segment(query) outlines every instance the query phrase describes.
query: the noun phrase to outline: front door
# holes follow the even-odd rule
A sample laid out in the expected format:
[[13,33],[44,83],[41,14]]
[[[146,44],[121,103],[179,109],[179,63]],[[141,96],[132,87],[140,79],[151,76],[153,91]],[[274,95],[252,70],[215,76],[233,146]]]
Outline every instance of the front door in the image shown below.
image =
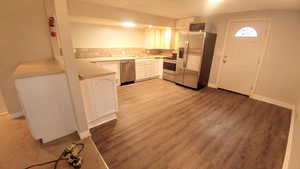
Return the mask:
[[266,34],[267,30],[267,21],[238,21],[230,23],[227,38],[225,46],[225,55],[222,60],[218,86],[221,88],[247,95],[250,95],[252,89],[256,78],[259,63],[265,47]]

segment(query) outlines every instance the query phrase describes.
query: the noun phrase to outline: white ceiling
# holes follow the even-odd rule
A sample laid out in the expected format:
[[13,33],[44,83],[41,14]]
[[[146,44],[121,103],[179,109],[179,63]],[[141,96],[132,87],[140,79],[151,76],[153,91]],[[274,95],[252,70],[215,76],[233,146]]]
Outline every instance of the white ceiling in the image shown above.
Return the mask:
[[300,10],[300,0],[220,0],[221,2],[217,3],[213,3],[208,0],[81,0],[84,1],[91,2],[121,8],[128,9],[140,12],[156,15],[168,17],[173,18],[180,18],[194,16],[203,16],[213,14],[223,13],[238,12],[254,10],[286,9]]

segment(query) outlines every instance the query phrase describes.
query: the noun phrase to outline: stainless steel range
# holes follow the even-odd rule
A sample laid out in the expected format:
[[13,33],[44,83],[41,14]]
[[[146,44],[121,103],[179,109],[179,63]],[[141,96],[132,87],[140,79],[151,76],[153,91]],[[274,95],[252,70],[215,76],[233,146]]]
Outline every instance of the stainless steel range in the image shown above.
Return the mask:
[[176,65],[177,64],[176,57],[171,57],[173,58],[169,57],[171,58],[164,58],[163,67],[163,79],[170,81],[175,82]]

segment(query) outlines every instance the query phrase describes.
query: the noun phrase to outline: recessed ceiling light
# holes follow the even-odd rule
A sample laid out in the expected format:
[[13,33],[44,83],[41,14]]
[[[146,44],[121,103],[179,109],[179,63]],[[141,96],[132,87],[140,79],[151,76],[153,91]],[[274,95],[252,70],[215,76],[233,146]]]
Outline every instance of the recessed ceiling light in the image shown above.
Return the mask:
[[135,23],[131,22],[124,22],[123,21],[122,26],[127,27],[135,27],[137,25]]
[[221,2],[221,0],[207,0],[212,3],[217,3]]

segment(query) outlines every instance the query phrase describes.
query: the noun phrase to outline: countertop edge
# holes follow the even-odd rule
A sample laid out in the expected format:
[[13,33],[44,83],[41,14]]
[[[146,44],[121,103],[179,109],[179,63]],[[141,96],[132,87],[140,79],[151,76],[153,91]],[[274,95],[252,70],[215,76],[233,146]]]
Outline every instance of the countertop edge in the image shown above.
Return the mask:
[[25,62],[18,65],[15,69],[13,76],[16,79],[20,79],[33,77],[44,76],[56,74],[66,73],[65,72],[64,68],[61,67],[58,62],[52,59],[46,59],[48,60],[44,60],[29,62]]
[[63,70],[61,71],[54,72],[42,73],[44,72],[39,73],[35,73],[31,75],[30,74],[26,75],[15,75],[14,73],[14,78],[17,79],[31,78],[45,76],[53,75],[58,74],[63,74],[66,72]]
[[150,59],[148,60],[153,59],[163,59],[167,57],[168,56],[158,56],[154,57],[146,57],[142,58],[126,57],[122,58],[116,57],[117,58],[111,57],[100,57],[96,58],[98,57],[94,58],[76,58],[79,60],[88,60],[92,63],[103,62],[114,62],[114,61],[116,62],[126,60],[139,60],[146,59],[144,60]]
[[105,76],[117,74],[114,72],[108,72],[106,73],[101,73],[94,75],[86,76],[80,75],[80,72],[79,75],[79,79],[82,80],[92,79],[93,78]]

